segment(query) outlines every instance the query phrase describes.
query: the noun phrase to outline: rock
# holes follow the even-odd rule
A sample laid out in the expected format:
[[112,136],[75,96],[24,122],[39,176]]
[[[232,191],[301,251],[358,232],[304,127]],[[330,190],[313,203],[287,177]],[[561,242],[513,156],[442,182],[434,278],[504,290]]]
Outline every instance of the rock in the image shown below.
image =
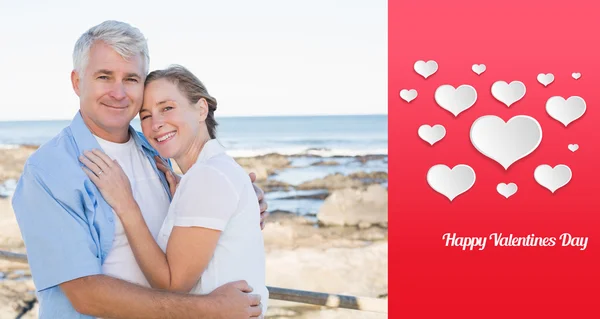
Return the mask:
[[0,249],[5,248],[16,248],[23,247],[24,245],[20,231],[12,208],[11,201],[10,203],[11,198],[0,198]]
[[323,178],[315,179],[298,185],[297,189],[302,190],[326,189],[333,190],[351,188],[357,188],[373,184],[381,184],[387,182],[388,178],[388,174],[385,172],[374,172],[368,173],[360,171],[362,172],[353,173],[346,176],[340,173],[331,174]]
[[284,182],[268,179],[270,180],[261,180],[256,182],[256,185],[260,187],[264,192],[285,191],[289,191],[292,187],[291,185]]
[[356,226],[362,222],[373,224],[387,223],[388,195],[387,191],[384,187],[375,184],[370,186],[365,190],[345,189],[333,192],[325,201],[321,207],[317,216],[319,222],[325,225]]
[[371,227],[372,225],[371,223],[363,221],[362,221],[358,223],[358,228],[361,229],[367,229]]
[[289,167],[290,163],[288,157],[283,155],[277,154],[267,154],[267,155],[252,157],[241,157],[235,158],[236,162],[244,168],[248,173],[252,172],[256,173],[257,177],[257,181],[266,180],[269,176],[273,174],[278,170]]
[[298,195],[283,197],[279,198],[279,200],[291,200],[308,199],[323,200],[327,198],[329,194],[328,192],[322,192],[320,193],[313,194],[307,195]]
[[336,166],[340,165],[340,163],[335,161],[321,161],[311,164],[311,166]]
[[380,184],[384,183],[388,181],[388,173],[386,172],[379,172],[381,171],[376,172],[366,173],[367,172],[362,172],[353,173],[349,175],[348,176],[353,179],[360,180],[363,184],[367,185],[374,184]]
[[6,180],[12,179],[17,180],[20,176],[23,170],[25,162],[30,155],[37,149],[37,146],[23,146],[15,148],[0,149],[0,185]]
[[356,161],[358,161],[364,164],[365,163],[369,161],[376,160],[383,160],[387,159],[387,155],[363,155],[361,156],[355,156]]
[[351,188],[357,188],[363,185],[360,181],[353,179],[340,173],[339,173],[329,175],[324,178],[321,178],[302,183],[303,184],[298,185],[297,189],[302,190],[325,189],[334,190],[338,189]]
[[267,285],[277,287],[328,293],[375,298],[388,292],[388,242],[378,242],[367,246],[352,248],[331,248],[322,250],[313,248],[299,248],[292,251],[288,250],[275,250],[267,253],[266,264]]

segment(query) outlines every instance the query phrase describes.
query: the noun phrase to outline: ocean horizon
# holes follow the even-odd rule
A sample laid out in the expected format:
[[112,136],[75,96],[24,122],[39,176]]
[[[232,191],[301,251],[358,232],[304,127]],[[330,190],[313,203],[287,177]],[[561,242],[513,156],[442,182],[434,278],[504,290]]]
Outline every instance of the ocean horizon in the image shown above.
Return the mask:
[[[239,157],[257,156],[272,153],[276,153],[284,155],[310,155],[326,157],[339,156],[387,155],[387,114],[375,115],[312,115],[290,116],[257,116],[247,117],[243,116],[217,117],[217,138],[226,148],[230,156]],[[45,143],[56,135],[72,121],[70,120],[49,120],[31,121],[0,121],[0,149],[14,148],[23,145],[40,145]],[[141,131],[140,120],[136,117],[131,124],[134,129]]]

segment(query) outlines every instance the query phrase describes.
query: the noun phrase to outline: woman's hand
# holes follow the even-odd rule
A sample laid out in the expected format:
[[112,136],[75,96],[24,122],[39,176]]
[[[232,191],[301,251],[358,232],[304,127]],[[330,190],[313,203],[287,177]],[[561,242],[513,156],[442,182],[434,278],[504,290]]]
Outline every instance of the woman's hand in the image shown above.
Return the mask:
[[168,182],[171,195],[171,197],[173,197],[175,193],[181,179],[181,177],[173,172],[170,168],[159,156],[155,156],[155,161],[158,169],[164,173]]
[[106,201],[115,211],[121,218],[120,214],[129,211],[133,211],[132,207],[137,205],[133,196],[129,180],[123,170],[117,162],[99,150],[94,149],[93,151],[85,151],[83,155],[78,159],[85,165],[82,169],[97,187]]

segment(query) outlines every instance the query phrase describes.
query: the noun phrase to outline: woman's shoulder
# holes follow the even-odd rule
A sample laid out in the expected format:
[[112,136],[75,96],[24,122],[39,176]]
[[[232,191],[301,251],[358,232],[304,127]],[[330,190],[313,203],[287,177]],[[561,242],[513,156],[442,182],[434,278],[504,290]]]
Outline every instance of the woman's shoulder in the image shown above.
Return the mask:
[[191,167],[189,171],[184,175],[191,181],[203,183],[208,182],[215,182],[215,180],[224,180],[234,188],[238,193],[243,187],[246,179],[250,180],[248,176],[240,165],[231,157],[225,154],[220,154],[204,161],[198,162]]

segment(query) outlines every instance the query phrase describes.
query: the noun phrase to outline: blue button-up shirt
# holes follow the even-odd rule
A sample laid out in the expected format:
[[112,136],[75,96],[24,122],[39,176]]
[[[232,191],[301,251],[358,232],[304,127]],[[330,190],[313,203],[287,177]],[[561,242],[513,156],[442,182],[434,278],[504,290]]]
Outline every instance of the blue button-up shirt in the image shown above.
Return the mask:
[[[13,197],[12,203],[27,251],[28,259],[40,306],[39,318],[92,318],[77,313],[58,285],[79,277],[102,274],[102,265],[111,248],[115,231],[114,222],[114,214],[95,186],[83,171],[82,166],[78,158],[84,151],[101,148],[78,112],[69,126],[64,129],[54,138],[40,147],[27,161]],[[166,177],[156,168],[154,156],[159,155],[150,145],[142,134],[129,127],[131,135],[152,164],[154,169],[159,176],[170,199],[170,194]]]

